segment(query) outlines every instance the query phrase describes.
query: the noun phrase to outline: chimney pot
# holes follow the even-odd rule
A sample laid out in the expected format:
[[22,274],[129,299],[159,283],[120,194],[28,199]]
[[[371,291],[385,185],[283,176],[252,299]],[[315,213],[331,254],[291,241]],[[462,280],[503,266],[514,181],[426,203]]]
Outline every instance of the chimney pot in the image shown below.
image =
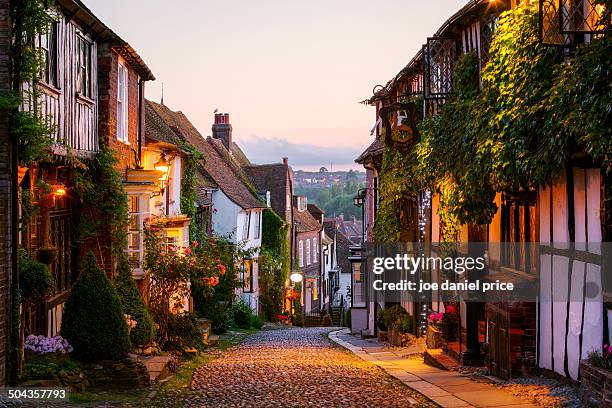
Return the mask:
[[288,165],[288,157],[283,157],[282,159],[282,163],[285,165]]
[[213,138],[221,141],[227,150],[231,152],[232,143],[232,127],[229,121],[229,113],[215,113],[214,123],[212,129]]

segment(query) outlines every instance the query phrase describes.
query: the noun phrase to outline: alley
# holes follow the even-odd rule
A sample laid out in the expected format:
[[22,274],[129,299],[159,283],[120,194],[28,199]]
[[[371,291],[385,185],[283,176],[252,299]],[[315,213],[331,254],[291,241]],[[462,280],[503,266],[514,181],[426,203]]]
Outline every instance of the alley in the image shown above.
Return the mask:
[[258,406],[263,407],[340,406],[363,407],[404,407],[408,406],[429,407],[436,406],[379,368],[356,357],[351,353],[331,343],[327,337],[330,328],[287,328],[272,330],[264,330],[252,335],[242,344],[225,352],[221,357],[198,369],[194,375],[192,386],[197,392],[191,393],[190,401],[180,401],[185,406],[214,406],[235,407]]

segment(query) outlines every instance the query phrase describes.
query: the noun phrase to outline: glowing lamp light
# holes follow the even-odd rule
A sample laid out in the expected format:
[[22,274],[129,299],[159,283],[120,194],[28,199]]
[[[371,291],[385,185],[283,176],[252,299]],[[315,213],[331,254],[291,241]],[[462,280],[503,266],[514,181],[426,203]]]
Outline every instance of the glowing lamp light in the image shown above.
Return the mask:
[[295,283],[298,283],[302,281],[303,279],[303,278],[302,274],[298,273],[292,273],[290,276],[290,280]]
[[58,185],[60,186],[56,186],[56,188],[52,195],[54,195],[58,197],[62,197],[66,195],[67,193],[66,188],[62,185]]
[[160,171],[164,173],[167,173],[169,170],[170,165],[169,164],[167,160],[166,160],[164,156],[162,156],[159,161],[154,164],[154,166],[155,170]]

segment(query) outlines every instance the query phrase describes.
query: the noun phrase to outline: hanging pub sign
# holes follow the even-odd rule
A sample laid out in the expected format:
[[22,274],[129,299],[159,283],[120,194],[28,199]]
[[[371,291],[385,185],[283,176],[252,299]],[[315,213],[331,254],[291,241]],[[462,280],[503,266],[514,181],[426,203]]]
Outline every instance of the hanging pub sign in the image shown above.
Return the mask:
[[[396,102],[388,106],[384,107],[379,110],[379,116],[381,119],[385,133],[384,142],[386,146],[400,148],[407,147],[412,143],[418,140],[419,136],[417,125],[421,118],[421,107],[417,106],[415,102]],[[398,122],[396,125],[398,131],[393,132],[390,116],[396,112]]]

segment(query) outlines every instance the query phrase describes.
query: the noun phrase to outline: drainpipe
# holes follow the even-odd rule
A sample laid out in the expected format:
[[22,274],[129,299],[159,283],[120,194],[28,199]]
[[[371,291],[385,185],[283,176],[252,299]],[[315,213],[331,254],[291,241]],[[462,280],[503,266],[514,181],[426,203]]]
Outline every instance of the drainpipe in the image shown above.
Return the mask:
[[143,106],[144,92],[144,85],[145,81],[141,78],[139,78],[138,83],[138,119],[138,142],[137,153],[138,163],[136,163],[138,168],[143,168],[142,161],[142,140],[144,112]]

